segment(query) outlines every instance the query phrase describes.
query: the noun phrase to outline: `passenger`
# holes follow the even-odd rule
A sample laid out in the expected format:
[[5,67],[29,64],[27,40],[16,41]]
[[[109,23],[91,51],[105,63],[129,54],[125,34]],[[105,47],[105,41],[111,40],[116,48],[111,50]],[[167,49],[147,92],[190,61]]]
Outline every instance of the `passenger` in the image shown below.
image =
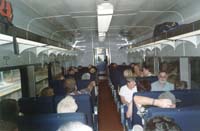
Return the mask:
[[11,122],[6,121],[2,120],[0,120],[0,131],[18,131],[18,129],[17,125]]
[[67,96],[64,98],[58,103],[57,108],[57,113],[69,113],[72,112],[70,113],[76,112],[76,111],[78,108],[77,103],[76,105],[75,99],[71,96]]
[[143,75],[142,70],[141,72],[141,68],[139,64],[134,64],[134,77],[142,77]]
[[[135,79],[134,77],[130,78],[126,78],[127,84],[121,87],[119,93],[121,101],[121,102],[129,107],[129,105],[132,105],[133,95],[136,91],[137,93],[137,89]],[[128,118],[131,116],[127,116]]]
[[155,82],[154,81],[151,85],[151,91],[169,91],[174,90],[174,84],[172,84],[168,82],[167,81],[168,76],[166,72],[167,71],[160,71],[158,78],[159,80]]
[[91,73],[85,73],[81,76],[81,80],[90,80],[91,75],[89,74]]
[[[149,98],[151,97],[139,96],[138,95],[134,96],[134,102],[136,105],[139,111],[141,108],[141,107],[150,105],[152,106],[156,106],[162,108],[175,108],[176,106],[176,101],[177,101],[175,97],[172,93],[168,92],[165,92],[161,94],[160,95],[158,98],[159,99]],[[132,117],[132,103],[128,105],[128,110],[126,114],[126,116],[129,117],[127,118]]]
[[143,67],[143,76],[146,77],[153,76],[153,75],[150,71],[150,67],[148,65],[144,64]]
[[53,88],[49,87],[45,87],[47,88],[43,88],[40,93],[40,96],[54,96],[54,92]]
[[93,131],[92,128],[87,125],[84,124],[80,122],[69,122],[65,124],[60,127],[57,131]]
[[185,81],[176,81],[175,84],[175,89],[178,90],[182,90],[187,89],[187,82]]
[[64,80],[65,79],[63,75],[61,74],[59,74],[55,76],[55,80]]
[[19,107],[17,101],[13,99],[3,99],[0,103],[0,119],[3,120],[11,122],[14,122],[14,124],[17,120],[17,118],[19,114]]
[[150,91],[151,89],[151,85],[150,81],[145,79],[140,79],[142,80],[138,80],[137,83],[137,87],[139,92],[144,91]]
[[125,71],[124,69],[123,75],[125,78],[129,77],[133,77],[133,73],[131,69],[126,69]]
[[90,93],[96,85],[95,82],[96,81],[91,81],[87,87],[79,91],[77,89],[76,83],[75,79],[71,78],[69,78],[65,80],[65,84],[66,90],[68,95],[72,95],[85,94],[90,94]]
[[166,116],[156,116],[147,121],[145,128],[144,126],[144,131],[181,131],[181,129],[178,124],[177,125],[173,119]]
[[132,97],[135,92],[137,92],[137,89],[135,79],[134,77],[129,77],[131,78],[126,78],[127,84],[121,87],[119,92],[120,98],[122,103],[127,105],[131,103],[132,103]]

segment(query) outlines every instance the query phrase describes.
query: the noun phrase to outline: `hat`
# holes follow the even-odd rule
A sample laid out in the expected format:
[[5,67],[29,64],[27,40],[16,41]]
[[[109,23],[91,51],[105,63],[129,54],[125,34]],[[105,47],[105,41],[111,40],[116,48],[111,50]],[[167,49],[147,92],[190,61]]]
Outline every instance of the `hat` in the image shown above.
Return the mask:
[[175,95],[170,92],[168,90],[167,92],[161,93],[158,98],[159,99],[170,99],[174,105],[175,104],[177,103],[175,102],[181,102],[181,100],[175,98],[177,97],[173,96]]
[[128,82],[135,81],[136,80],[135,77],[127,77],[126,80]]

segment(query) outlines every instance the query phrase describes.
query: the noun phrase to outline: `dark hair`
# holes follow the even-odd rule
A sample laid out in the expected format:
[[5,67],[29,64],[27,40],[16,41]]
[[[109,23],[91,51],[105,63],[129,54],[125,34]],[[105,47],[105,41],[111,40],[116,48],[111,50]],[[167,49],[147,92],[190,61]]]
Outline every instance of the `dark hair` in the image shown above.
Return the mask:
[[147,121],[146,125],[145,126],[145,131],[181,131],[181,128],[177,125],[173,119],[165,116],[156,116]]
[[3,99],[0,103],[0,119],[3,120],[7,121],[16,122],[19,111],[19,109],[17,101],[13,99]]
[[0,120],[0,130],[3,131],[16,131],[14,130],[18,129],[17,125],[14,123],[2,120]]

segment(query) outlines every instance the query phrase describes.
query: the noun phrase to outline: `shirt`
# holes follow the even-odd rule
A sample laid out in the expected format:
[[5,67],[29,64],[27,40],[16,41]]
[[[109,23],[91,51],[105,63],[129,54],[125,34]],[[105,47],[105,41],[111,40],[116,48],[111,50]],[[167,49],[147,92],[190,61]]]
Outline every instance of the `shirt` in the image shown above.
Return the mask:
[[131,102],[133,98],[133,94],[137,92],[137,87],[136,86],[132,89],[130,89],[126,86],[128,85],[125,85],[121,87],[119,93],[119,95],[124,97],[127,102],[130,103]]
[[174,90],[174,84],[172,84],[168,82],[165,83],[164,86],[161,85],[159,81],[155,81],[157,82],[153,82],[151,85],[151,91],[169,91]]

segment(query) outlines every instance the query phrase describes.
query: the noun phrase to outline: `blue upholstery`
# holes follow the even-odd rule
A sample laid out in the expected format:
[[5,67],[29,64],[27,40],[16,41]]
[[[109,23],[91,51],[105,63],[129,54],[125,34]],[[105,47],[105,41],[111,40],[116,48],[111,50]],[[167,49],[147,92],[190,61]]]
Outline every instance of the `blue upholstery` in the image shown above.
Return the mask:
[[87,124],[87,120],[85,114],[81,113],[62,113],[58,114],[53,113],[53,114],[38,115],[30,116],[22,116],[18,117],[18,125],[19,131],[56,131],[61,125],[66,123],[68,122],[75,121],[79,121],[85,124]]
[[[88,121],[88,126],[89,124],[92,128],[93,124],[93,116],[92,118],[93,109],[91,101],[91,99],[90,95],[83,94],[85,95],[75,95],[73,96],[75,99],[78,106],[78,108],[77,112],[85,113],[87,117]],[[61,99],[65,97],[66,96],[55,96],[55,107],[56,109],[57,105]]]
[[65,85],[64,84],[64,80],[52,80],[50,83],[50,87],[52,87],[54,91],[54,94],[57,95],[65,95],[66,93]]
[[165,115],[170,117],[174,119],[177,124],[181,127],[182,131],[198,131],[200,128],[199,120],[200,116],[200,106],[191,106],[189,107],[185,107],[174,109],[165,109],[153,107],[149,108],[146,117],[147,120],[155,116],[161,116]]
[[77,89],[79,90],[83,89],[87,87],[91,81],[92,80],[78,80],[76,81],[77,85]]
[[20,112],[24,113],[25,114],[39,114],[50,113],[54,112],[54,110],[53,97],[36,97],[34,98],[23,98],[19,99],[18,103],[20,108]]
[[[200,105],[200,90],[174,90],[176,91],[171,91],[176,97],[178,99],[182,101],[180,102],[179,102],[175,105],[177,105],[177,108],[186,107],[197,105]],[[136,95],[143,96],[145,96],[153,98],[158,98],[158,96],[163,92],[157,91],[159,92],[139,92],[134,94],[133,97]],[[131,125],[138,124],[142,124],[141,119],[136,113],[137,113],[137,109],[135,103],[133,105],[133,111],[132,122],[133,124]]]

